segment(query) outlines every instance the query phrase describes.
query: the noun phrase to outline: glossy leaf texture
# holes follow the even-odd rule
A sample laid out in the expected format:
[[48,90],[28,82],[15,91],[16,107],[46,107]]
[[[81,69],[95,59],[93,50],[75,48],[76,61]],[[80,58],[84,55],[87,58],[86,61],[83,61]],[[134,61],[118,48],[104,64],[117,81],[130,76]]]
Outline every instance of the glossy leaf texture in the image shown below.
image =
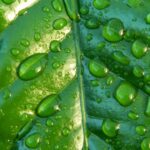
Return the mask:
[[[149,150],[150,140],[150,57],[149,49],[150,43],[150,13],[149,8],[150,4],[149,0],[82,0],[78,1],[74,0],[47,0],[37,1],[31,0],[32,4],[18,11],[12,19],[7,22],[7,16],[0,15],[1,19],[0,50],[0,149],[5,150],[28,150],[32,149],[47,150],[114,150]],[[17,9],[23,2],[27,3],[30,1],[0,0],[3,14],[7,14],[9,10]],[[8,16],[14,13],[10,12]]]

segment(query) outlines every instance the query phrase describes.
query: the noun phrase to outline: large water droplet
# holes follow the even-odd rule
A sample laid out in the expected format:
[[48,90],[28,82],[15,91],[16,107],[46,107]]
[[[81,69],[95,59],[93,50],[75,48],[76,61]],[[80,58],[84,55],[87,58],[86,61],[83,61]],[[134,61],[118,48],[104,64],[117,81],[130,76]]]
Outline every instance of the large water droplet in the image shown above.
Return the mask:
[[133,54],[136,58],[140,58],[144,56],[146,53],[148,49],[146,45],[143,41],[139,40],[138,40],[134,41],[134,42],[132,46],[132,50],[131,48]]
[[120,104],[124,106],[128,106],[132,103],[133,103],[135,97],[137,92],[136,93],[136,89],[130,84],[126,82],[122,82],[118,87],[115,93],[115,97]]
[[146,131],[146,130],[145,126],[141,125],[139,126],[137,126],[136,129],[136,133],[142,136],[145,135]]
[[95,0],[93,1],[93,5],[96,9],[100,10],[105,8],[109,6],[110,4],[110,0]]
[[57,102],[58,104],[58,96],[56,95],[51,95],[47,97],[42,100],[37,108],[37,115],[41,117],[47,117],[53,114],[59,110],[60,109],[58,109],[54,106],[58,106]]
[[105,120],[104,120],[102,124],[102,130],[105,135],[112,138],[113,136],[114,138],[117,134],[118,129],[119,131],[119,124],[116,122],[109,119]]
[[103,28],[103,33],[102,33],[104,38],[109,41],[112,42],[116,42],[122,40],[122,39],[124,32],[124,26],[122,22],[118,19],[111,19]]
[[141,149],[144,150],[150,150],[150,138],[146,138],[142,141],[141,145]]
[[25,139],[25,143],[27,147],[32,148],[37,148],[40,142],[40,138],[41,139],[39,134],[37,133],[33,133],[35,134],[30,135]]
[[92,60],[91,60],[89,64],[89,69],[90,73],[96,77],[104,77],[108,74],[108,70],[106,66],[103,64],[99,62]]
[[120,63],[124,65],[128,65],[130,61],[128,57],[123,54],[123,53],[119,51],[117,51],[113,52],[113,55],[112,55],[115,60]]
[[53,23],[53,28],[57,30],[60,30],[64,28],[67,24],[67,20],[64,18],[58,18],[60,19],[56,19]]
[[53,8],[57,11],[60,12],[61,12],[63,7],[61,1],[59,0],[53,0],[52,3]]
[[4,2],[6,4],[11,4],[15,2],[17,0],[2,0],[2,2]]
[[47,55],[43,53],[37,53],[39,54],[35,54],[29,57],[23,61],[22,62],[19,66],[18,69],[17,73],[20,79],[25,80],[30,80],[35,78],[39,76],[44,70],[47,64],[48,59],[48,55]]
[[102,33],[104,38],[109,41],[112,42],[117,42],[121,40],[123,36],[124,32],[124,27],[122,22],[120,21],[122,20],[116,19],[111,19],[103,28],[103,33]]

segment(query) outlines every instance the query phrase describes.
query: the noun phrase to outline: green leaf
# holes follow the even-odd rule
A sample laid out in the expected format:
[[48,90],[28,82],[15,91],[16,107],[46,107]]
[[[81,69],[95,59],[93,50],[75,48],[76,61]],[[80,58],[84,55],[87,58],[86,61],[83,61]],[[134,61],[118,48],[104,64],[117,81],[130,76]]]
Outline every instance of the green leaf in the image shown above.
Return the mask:
[[79,1],[73,0],[44,0],[40,1],[36,0],[29,1],[1,0],[0,3],[0,64],[0,149],[5,150],[28,150],[32,149],[47,150],[109,150],[149,150],[150,140],[150,66],[150,57],[149,48],[150,44],[149,11],[150,1],[146,0],[126,0],[122,1],[116,0],[83,0]]

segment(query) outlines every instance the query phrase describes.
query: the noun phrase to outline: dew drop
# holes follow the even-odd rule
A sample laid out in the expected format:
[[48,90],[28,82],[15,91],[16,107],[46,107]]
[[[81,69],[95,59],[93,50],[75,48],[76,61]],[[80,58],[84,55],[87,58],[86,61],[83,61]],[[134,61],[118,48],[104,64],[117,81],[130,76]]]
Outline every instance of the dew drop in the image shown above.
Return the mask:
[[142,67],[138,66],[134,66],[133,70],[133,74],[137,77],[139,78],[143,76],[144,75],[144,71]]
[[52,4],[53,7],[56,11],[61,12],[63,8],[62,4],[60,0],[53,0],[52,3]]
[[82,6],[80,9],[80,14],[85,15],[87,15],[89,12],[89,8],[86,6]]
[[70,132],[68,128],[64,128],[62,131],[62,133],[64,136],[68,136]]
[[54,126],[54,121],[53,123],[52,119],[48,119],[46,122],[46,124],[49,128],[50,127]]
[[105,135],[111,138],[116,136],[119,129],[119,124],[116,122],[109,119],[105,120],[104,120],[102,124],[102,130]]
[[110,4],[110,0],[95,0],[93,1],[93,5],[96,9],[100,10],[105,8],[109,6]]
[[41,139],[39,134],[37,133],[35,133],[30,135],[25,139],[25,143],[28,148],[37,148],[39,144]]
[[42,100],[37,108],[37,115],[41,117],[47,117],[51,115],[52,115],[58,111],[59,110],[54,107],[57,105],[58,101],[58,96],[56,95],[51,95],[47,97]]
[[44,70],[47,64],[48,59],[48,55],[43,53],[37,53],[39,54],[35,54],[22,61],[18,68],[18,69],[17,73],[20,79],[25,80],[30,80],[35,78],[39,76]]
[[122,82],[118,87],[115,93],[115,97],[118,102],[123,106],[128,106],[132,103],[133,103],[135,97],[137,92],[135,88],[129,83],[125,82]]
[[146,138],[142,141],[141,145],[141,149],[144,150],[150,150],[150,138]]
[[60,42],[56,40],[52,40],[54,41],[51,41],[50,46],[50,50],[53,52],[59,52],[61,50],[60,47]]
[[22,46],[27,47],[31,44],[30,43],[27,39],[22,39],[20,43]]
[[104,77],[108,74],[108,70],[106,66],[103,64],[99,62],[92,60],[89,62],[89,70],[92,75],[96,77]]
[[130,62],[129,58],[123,54],[123,53],[119,51],[117,51],[113,52],[113,56],[112,54],[113,59],[120,63],[124,65],[128,65]]
[[60,30],[64,28],[67,24],[67,20],[63,18],[58,18],[60,19],[56,19],[53,23],[53,28],[57,30]]
[[35,32],[34,37],[35,41],[39,41],[41,38],[41,36],[39,32]]
[[3,3],[4,1],[4,3],[9,5],[10,4],[14,3],[16,0],[2,0]]
[[124,32],[124,26],[122,22],[120,21],[122,20],[117,19],[113,18],[115,19],[111,19],[103,28],[103,32],[102,30],[103,37],[107,40],[111,42],[117,42],[121,40],[122,40]]
[[11,54],[14,56],[15,56],[19,55],[20,51],[16,48],[12,48],[11,50]]
[[139,118],[138,114],[132,111],[131,110],[128,114],[128,117],[133,120],[137,120]]
[[146,131],[146,130],[145,126],[141,125],[139,126],[137,126],[135,130],[137,131],[135,132],[141,136],[145,135]]
[[85,22],[85,26],[90,29],[95,29],[99,27],[100,25],[100,23],[98,19],[94,18],[91,18]]
[[148,13],[146,17],[146,23],[149,24],[150,24],[150,13]]
[[146,53],[148,49],[146,45],[143,41],[139,40],[138,40],[134,41],[134,43],[132,44],[132,48],[131,51],[132,49],[132,53],[136,58],[140,58],[143,57]]

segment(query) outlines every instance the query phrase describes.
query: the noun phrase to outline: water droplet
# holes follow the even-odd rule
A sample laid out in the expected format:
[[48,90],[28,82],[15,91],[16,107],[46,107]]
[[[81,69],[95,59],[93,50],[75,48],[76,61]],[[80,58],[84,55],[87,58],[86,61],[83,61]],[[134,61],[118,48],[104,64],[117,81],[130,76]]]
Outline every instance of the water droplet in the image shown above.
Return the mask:
[[63,8],[62,4],[60,0],[53,0],[52,3],[52,4],[53,7],[56,11],[61,12]]
[[87,15],[89,12],[89,8],[86,6],[82,6],[80,9],[80,14],[85,15]]
[[102,33],[104,38],[109,41],[112,42],[116,42],[122,40],[124,32],[124,26],[122,22],[120,21],[122,20],[116,19],[111,19],[103,28],[103,33]]
[[42,11],[46,13],[50,11],[48,7],[46,6],[44,6],[42,10],[44,10]]
[[6,4],[11,4],[15,2],[17,0],[2,0],[2,2],[4,2]]
[[11,54],[14,56],[15,56],[19,55],[20,51],[16,48],[12,48],[11,50]]
[[54,62],[52,65],[53,68],[56,69],[60,67],[60,63],[58,62]]
[[93,1],[93,5],[96,9],[100,10],[105,8],[109,6],[110,4],[110,0],[95,0]]
[[29,134],[29,132],[31,129],[33,125],[33,121],[30,121],[26,123],[18,133],[17,135],[17,139],[19,139],[19,140],[24,137],[28,132]]
[[150,84],[150,73],[147,73],[144,77],[144,82],[148,84]]
[[142,1],[140,0],[128,0],[128,4],[129,6],[134,8],[139,6],[140,5]]
[[133,70],[133,74],[137,77],[139,78],[143,76],[144,75],[144,71],[142,67],[138,66],[134,66]]
[[50,127],[54,126],[54,123],[52,119],[48,119],[46,122],[46,124],[49,128]]
[[22,39],[20,43],[22,46],[27,47],[31,44],[30,43],[27,39]]
[[141,149],[144,150],[150,150],[150,138],[146,138],[142,141],[141,145]]
[[149,24],[150,24],[150,13],[148,13],[146,17],[146,23]]
[[64,0],[64,2],[66,10],[67,13],[70,18],[71,19],[77,21],[81,18],[80,17],[78,13],[78,6],[76,1]]
[[119,124],[116,122],[109,119],[105,120],[104,120],[102,124],[102,130],[105,135],[111,138],[116,136],[119,129]]
[[146,128],[142,125],[138,126],[136,128],[136,133],[142,136],[145,135],[146,131]]
[[99,81],[97,80],[92,80],[91,83],[92,86],[99,86]]
[[90,29],[95,29],[99,27],[100,25],[100,23],[98,19],[94,18],[91,18],[85,22],[85,26]]
[[50,46],[50,50],[53,52],[59,52],[61,50],[60,47],[60,42],[56,40],[52,40],[54,41],[51,41]]
[[137,92],[135,88],[129,83],[125,82],[122,82],[118,87],[115,93],[115,97],[118,102],[122,105],[124,106],[128,106],[132,103],[133,103],[135,97]]
[[56,110],[55,107],[57,105],[58,101],[58,96],[56,95],[51,95],[47,97],[42,100],[37,108],[37,115],[41,117],[47,117],[53,114],[59,110]]
[[64,136],[68,136],[70,132],[68,128],[64,128],[62,131],[62,133]]
[[113,55],[112,55],[114,59],[115,60],[120,63],[124,65],[128,65],[130,62],[129,58],[123,54],[123,53],[119,51],[117,51],[113,52]]
[[150,96],[150,84],[149,86],[148,84],[144,86],[144,88],[148,95],[149,94]]
[[136,42],[135,40],[132,46],[132,50],[131,48],[132,52],[132,53],[136,58],[140,58],[143,57],[146,53],[148,49],[145,43],[140,40],[136,40]]
[[63,18],[58,18],[60,19],[56,19],[53,23],[53,28],[57,30],[60,30],[64,28],[67,24],[67,20]]
[[146,109],[145,113],[149,118],[150,116],[150,97],[148,97],[148,99]]
[[47,55],[43,53],[37,53],[39,54],[35,54],[22,61],[23,62],[19,65],[17,73],[20,79],[25,80],[30,80],[35,78],[39,76],[44,70],[47,64],[48,59],[48,55]]
[[132,111],[128,113],[128,117],[133,120],[137,120],[139,117],[137,113],[136,115],[136,113]]
[[107,85],[111,85],[114,81],[114,77],[113,76],[109,76],[107,79],[107,82],[106,80]]
[[88,33],[86,37],[87,41],[91,41],[93,38],[93,34],[89,33]]
[[41,36],[39,32],[35,32],[34,37],[35,41],[39,41],[41,38]]
[[90,73],[96,77],[104,77],[108,74],[108,70],[106,66],[103,64],[99,62],[92,60],[91,60],[89,64],[89,69]]
[[25,143],[27,147],[32,148],[37,148],[39,144],[41,139],[39,134],[37,133],[35,133],[30,135],[25,139]]

